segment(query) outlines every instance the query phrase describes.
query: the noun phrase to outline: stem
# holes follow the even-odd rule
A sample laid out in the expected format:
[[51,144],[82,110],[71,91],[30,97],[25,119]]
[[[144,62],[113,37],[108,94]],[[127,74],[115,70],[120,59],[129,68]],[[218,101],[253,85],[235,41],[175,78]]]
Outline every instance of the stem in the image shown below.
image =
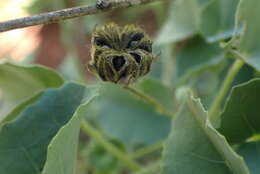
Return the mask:
[[229,70],[225,79],[220,90],[215,99],[209,111],[209,116],[210,120],[214,122],[215,121],[218,119],[219,115],[219,111],[223,100],[231,86],[234,79],[236,75],[242,66],[243,66],[244,62],[239,59],[236,59],[232,66]]
[[145,94],[141,91],[135,88],[134,88],[127,86],[125,87],[123,87],[135,95],[139,97],[145,101],[146,102],[154,106],[157,112],[158,112],[164,115],[172,118],[173,116],[174,118],[174,114],[170,112],[159,103],[153,98]]
[[151,174],[160,169],[160,166],[161,162],[159,161],[160,162],[155,162],[155,163],[139,171],[132,173],[135,174]]
[[109,152],[119,159],[122,162],[130,169],[134,171],[140,170],[141,168],[141,166],[128,157],[128,156],[116,148],[113,144],[109,142],[104,138],[100,132],[93,127],[85,120],[83,120],[81,124],[82,131],[88,135],[96,141],[102,146]]
[[154,2],[159,0],[102,0],[108,3],[106,8],[100,8],[95,4],[83,6],[71,8],[45,13],[40,14],[16,19],[2,22],[0,22],[0,32],[6,31],[18,28],[22,28],[41,24],[47,24],[59,22],[64,20],[78,17],[87,15],[96,14],[102,12],[107,12],[105,11],[116,9],[129,7]]
[[136,151],[132,154],[129,156],[133,159],[136,159],[142,157],[146,154],[153,152],[162,148],[163,144],[163,141],[156,143],[145,147]]

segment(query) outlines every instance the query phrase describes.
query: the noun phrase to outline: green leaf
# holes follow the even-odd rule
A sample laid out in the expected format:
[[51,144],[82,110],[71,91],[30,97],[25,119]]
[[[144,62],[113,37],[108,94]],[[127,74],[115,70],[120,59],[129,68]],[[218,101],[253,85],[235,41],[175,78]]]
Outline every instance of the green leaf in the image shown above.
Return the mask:
[[244,142],[248,138],[260,132],[260,126],[259,107],[258,102],[259,104],[260,92],[259,94],[260,84],[260,79],[255,79],[250,81],[243,84],[237,86],[233,88],[230,96],[227,101],[223,112],[221,115],[221,126],[219,130],[227,139],[229,143],[233,144],[240,143]]
[[207,110],[210,108],[211,104],[214,100],[216,96],[219,89],[220,79],[219,80],[219,75],[220,73],[223,68],[219,66],[218,66],[213,68],[210,68],[205,70],[200,73],[198,73],[189,80],[190,87],[195,94],[200,98],[203,105]]
[[202,9],[201,16],[200,31],[203,37],[209,42],[213,42],[225,39],[230,37],[234,34],[235,22],[235,14],[236,10],[239,0],[214,0],[210,2]]
[[38,93],[27,99],[23,102],[18,105],[7,115],[6,116],[0,123],[0,127],[5,124],[5,123],[10,121],[14,119],[28,106],[36,102],[42,94],[42,92],[41,92],[39,93]]
[[91,101],[97,96],[97,91],[93,88],[85,88],[84,100],[85,102],[79,106],[69,122],[61,128],[52,140],[48,147],[47,158],[42,174],[72,174],[75,172],[77,159],[77,149],[79,140],[78,140],[80,128],[80,124],[81,120],[83,117],[88,111],[88,106]]
[[240,155],[243,156],[250,170],[250,173],[253,174],[259,174],[260,172],[260,152],[259,150],[260,142],[252,142],[250,143],[246,143],[239,146],[238,150],[237,150]]
[[195,100],[189,96],[187,100],[183,106],[181,111],[173,121],[171,133],[164,147],[162,163],[162,170],[161,174],[209,174],[249,174],[248,170],[242,158],[236,154],[228,144],[224,137],[215,130],[207,119],[207,114],[203,108],[199,100]]
[[23,102],[34,95],[35,95],[42,90],[48,88],[55,88],[60,86],[63,84],[63,80],[57,73],[52,70],[48,68],[36,65],[34,66],[20,66],[8,63],[0,63],[0,93],[2,92],[2,96],[0,95],[0,99],[2,103],[0,103],[0,120],[17,105]]
[[260,28],[260,24],[258,18],[260,14],[259,7],[260,9],[260,1],[252,0],[241,0],[238,8],[236,21],[237,23],[237,28],[242,25],[243,27],[243,31],[242,36],[237,39],[233,39],[233,45],[238,48],[239,53],[241,54],[242,58],[245,62],[253,67],[257,70],[259,71],[260,69],[260,58],[259,60],[260,52],[260,41],[258,37],[257,38]]
[[192,36],[198,31],[198,27],[200,11],[200,3],[196,0],[175,0],[177,1],[172,1],[170,9],[170,13],[168,19],[162,28],[157,38],[157,43],[159,44],[163,44],[180,41]]
[[[43,92],[42,96],[33,104],[28,107],[13,120],[3,125],[0,131],[0,173],[9,174],[32,174],[41,173],[46,159],[48,145],[52,141],[49,147],[48,151],[47,164],[49,160],[55,160],[52,155],[67,162],[69,157],[72,162],[66,164],[66,166],[62,166],[61,161],[55,161],[56,166],[59,171],[63,170],[61,167],[65,167],[64,170],[68,170],[72,168],[71,165],[74,165],[72,152],[75,153],[76,142],[67,141],[74,139],[78,130],[77,125],[78,114],[83,112],[81,108],[76,112],[75,117],[71,120],[73,114],[81,103],[86,100],[90,100],[92,95],[90,95],[93,90],[88,90],[83,86],[73,83],[69,83],[58,89],[49,89]],[[58,155],[53,155],[58,152],[64,152]],[[53,169],[47,165],[47,170]],[[61,149],[57,150],[58,145]]]
[[[141,99],[135,96],[125,89],[121,88],[120,86],[108,83],[103,83],[102,85],[100,99],[97,103],[98,110],[96,120],[98,124],[102,129],[104,133],[111,137],[121,141],[126,144],[131,145],[136,145],[141,144],[145,145],[154,143],[163,139],[167,137],[170,127],[170,119],[167,117],[156,112],[154,107],[146,103]],[[140,89],[147,89],[147,95],[151,94],[155,98],[162,104],[167,103],[166,107],[169,107],[173,99],[171,91],[164,86],[158,82],[147,80],[140,83]]]
[[219,47],[219,44],[210,44],[206,43],[203,39],[197,37],[193,39],[186,45],[177,53],[177,61],[176,61],[178,85],[182,84],[188,80],[188,79],[197,74],[210,68],[219,66],[223,61],[224,59],[224,54],[223,50]]

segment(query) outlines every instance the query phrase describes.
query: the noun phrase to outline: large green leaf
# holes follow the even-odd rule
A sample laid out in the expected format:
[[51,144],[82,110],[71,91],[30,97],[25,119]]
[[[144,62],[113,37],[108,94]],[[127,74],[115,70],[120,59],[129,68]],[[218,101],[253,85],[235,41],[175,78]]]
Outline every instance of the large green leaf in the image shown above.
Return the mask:
[[234,87],[232,91],[230,96],[227,101],[223,112],[221,115],[221,126],[219,130],[227,139],[231,144],[238,143],[242,143],[248,138],[260,132],[260,126],[259,107],[258,102],[259,104],[260,92],[259,94],[260,86],[260,79],[255,79],[245,83]]
[[187,97],[188,98],[181,111],[173,121],[171,133],[164,147],[162,163],[162,170],[161,174],[209,174],[249,174],[248,170],[242,158],[236,154],[228,144],[224,137],[216,131],[207,119],[207,114],[204,110],[199,100],[194,100],[193,98]]
[[84,104],[80,105],[69,122],[61,128],[52,140],[48,147],[47,158],[42,174],[74,174],[75,172],[77,159],[76,154],[77,154],[78,140],[80,127],[80,123],[83,116],[87,113],[89,108],[88,107],[90,101],[94,99],[97,95],[97,91],[96,90],[92,88],[88,88],[85,92],[85,98],[82,100],[86,100]]
[[[166,117],[166,116],[156,112],[154,107],[146,103],[141,99],[135,96],[125,89],[113,84],[107,83],[102,84],[100,99],[97,103],[98,110],[96,119],[98,124],[102,129],[104,133],[113,138],[115,138],[129,145],[144,144],[149,144],[154,143],[165,138],[168,134],[170,127],[170,119]],[[149,94],[163,104],[167,109],[174,106],[170,106],[173,102],[172,92],[164,86],[158,82],[153,81],[149,80],[145,80],[138,85],[140,89],[144,89],[144,93]]]
[[181,84],[188,80],[191,77],[196,74],[200,73],[200,72],[213,67],[219,66],[220,64],[224,59],[224,53],[222,49],[220,48],[218,44],[210,44],[206,43],[202,38],[197,37],[191,40],[190,40],[188,44],[183,47],[177,54],[177,62],[176,60],[177,66],[177,75],[178,83]]
[[250,170],[250,173],[253,174],[259,174],[260,172],[260,152],[259,150],[260,146],[260,142],[249,142],[251,143],[246,143],[241,145],[238,149],[238,153],[243,156]]
[[234,34],[235,22],[235,14],[236,10],[239,0],[213,0],[204,7],[201,13],[201,17],[200,30],[201,34],[205,37],[208,42],[213,42],[225,39],[232,36]]
[[0,63],[0,93],[2,92],[2,96],[0,95],[0,120],[14,107],[37,93],[42,90],[46,88],[53,88],[61,86],[63,83],[63,79],[56,73],[48,68],[36,65],[34,66],[20,66],[8,63]]
[[[72,136],[76,135],[78,129],[76,125],[77,125],[78,114],[71,120],[73,114],[77,108],[83,101],[90,99],[92,95],[86,96],[93,90],[88,90],[83,86],[73,83],[69,83],[58,89],[47,89],[36,102],[28,107],[13,120],[3,125],[0,131],[0,173],[9,174],[32,174],[41,173],[46,159],[48,145],[59,130],[60,131],[49,147],[48,152],[48,160],[54,160],[52,156],[58,145],[61,148],[59,152],[63,152],[65,154],[59,154],[58,159],[68,159],[70,154],[71,148],[74,153],[75,151],[76,142],[72,143],[71,141],[65,141],[66,137],[74,140]],[[73,165],[73,156],[70,156],[72,162],[66,164],[66,169],[71,168],[67,165]],[[62,163],[59,163],[58,167],[59,171],[63,170],[61,167]],[[46,170],[50,170],[49,166],[47,164]],[[63,128],[60,130],[63,125],[67,125]],[[81,108],[78,112],[82,113]]]
[[260,52],[260,39],[257,37],[260,29],[260,25],[258,17],[260,16],[260,1],[254,0],[241,0],[239,6],[237,16],[237,27],[243,25],[243,31],[244,29],[242,36],[238,38],[238,40],[233,39],[233,45],[237,47],[244,61],[253,67],[258,70],[260,70],[260,58],[259,60]]

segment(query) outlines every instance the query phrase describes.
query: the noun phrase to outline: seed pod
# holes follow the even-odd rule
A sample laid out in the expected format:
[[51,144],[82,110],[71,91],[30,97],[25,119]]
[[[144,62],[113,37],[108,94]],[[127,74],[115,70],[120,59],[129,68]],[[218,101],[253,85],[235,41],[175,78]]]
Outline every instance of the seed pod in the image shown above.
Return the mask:
[[140,28],[134,25],[128,25],[121,27],[113,23],[109,24],[95,28],[92,34],[91,45],[92,43],[91,52],[91,60],[88,67],[90,71],[97,74],[103,81],[107,81],[124,85],[128,85],[131,83],[136,81],[139,77],[143,76],[149,72],[152,63],[155,58],[152,52],[152,41],[144,31]]

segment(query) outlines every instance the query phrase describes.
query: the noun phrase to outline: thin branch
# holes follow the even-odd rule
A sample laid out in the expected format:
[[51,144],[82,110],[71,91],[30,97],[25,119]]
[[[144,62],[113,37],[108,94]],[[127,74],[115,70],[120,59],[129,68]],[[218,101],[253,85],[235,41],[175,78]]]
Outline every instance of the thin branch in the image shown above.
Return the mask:
[[149,145],[145,147],[140,149],[129,155],[132,159],[137,159],[142,157],[147,154],[154,152],[154,151],[162,149],[164,142],[165,141],[161,141],[154,144],[150,145]]
[[154,106],[156,111],[161,114],[162,114],[171,118],[175,117],[175,114],[170,112],[170,111],[167,110],[164,106],[159,103],[153,98],[145,94],[141,91],[137,89],[132,87],[127,86],[123,88],[127,89],[130,92],[139,97],[144,101]]
[[239,58],[235,60],[235,61],[232,66],[229,70],[223,83],[209,111],[209,116],[210,120],[214,123],[215,121],[216,123],[219,118],[220,114],[219,114],[222,102],[225,97],[231,86],[233,81],[234,81],[235,77],[241,68],[244,64],[244,63],[241,59],[239,55],[240,54],[238,54]]
[[122,152],[113,144],[106,140],[100,132],[85,120],[84,119],[81,123],[81,127],[82,131],[88,135],[101,145],[105,149],[112,154],[128,167],[130,169],[134,171],[137,171],[141,169],[141,166],[133,160],[127,156],[128,155]]
[[138,171],[133,173],[134,174],[154,174],[159,172],[161,164],[161,161],[157,161],[159,162],[156,162],[147,167],[142,169]]
[[88,15],[95,14],[115,9],[125,8],[138,5],[145,4],[157,1],[159,0],[102,0],[107,3],[106,4],[107,7],[103,8],[98,8],[96,4],[89,5],[71,8],[45,13],[44,13],[37,15],[25,17],[7,21],[1,22],[0,23],[0,32],[6,31],[14,29],[37,25],[41,24],[45,24],[56,23],[64,20],[78,17]]

